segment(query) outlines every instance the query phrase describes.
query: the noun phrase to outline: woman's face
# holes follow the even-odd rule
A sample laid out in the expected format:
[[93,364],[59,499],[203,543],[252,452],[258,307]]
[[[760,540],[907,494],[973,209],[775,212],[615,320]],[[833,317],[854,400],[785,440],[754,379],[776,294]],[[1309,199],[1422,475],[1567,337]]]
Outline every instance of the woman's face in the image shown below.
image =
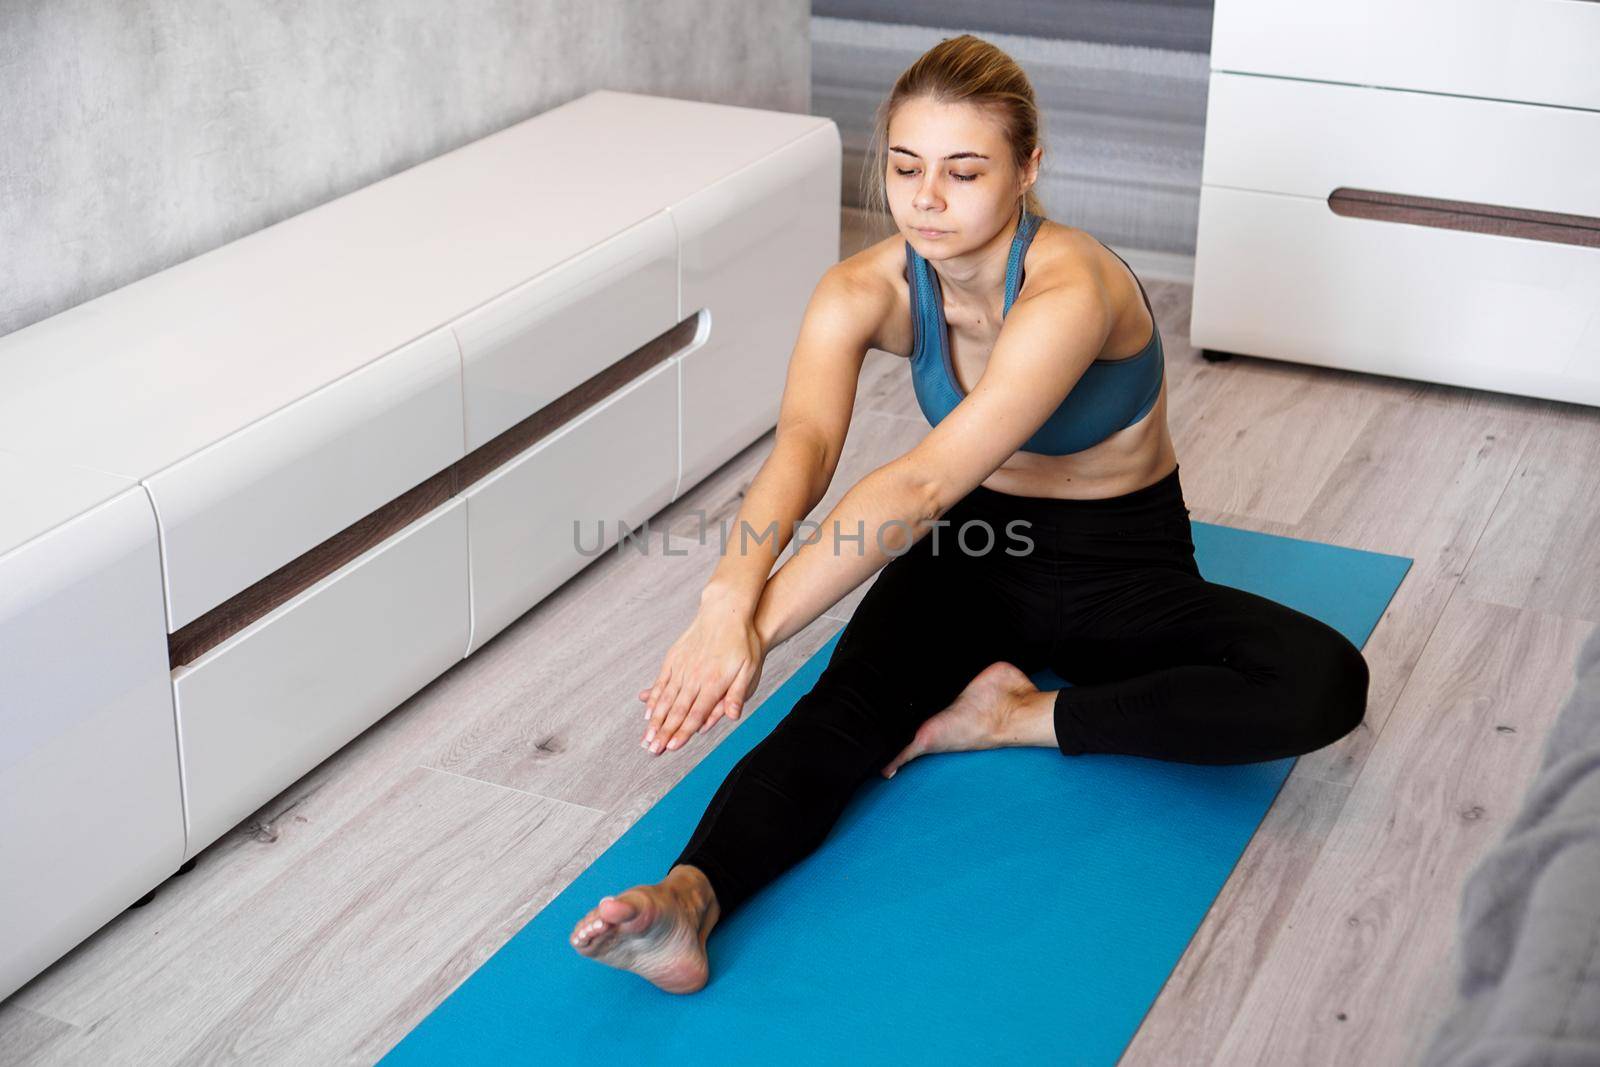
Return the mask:
[[[994,237],[1014,215],[1023,190],[1032,184],[1033,175],[1026,181],[1012,162],[1011,150],[992,121],[976,107],[965,103],[944,104],[919,96],[904,102],[896,111],[888,128],[885,185],[890,212],[903,236],[926,258],[942,259],[968,252]],[[1035,176],[1039,153],[1037,149],[1032,160]]]

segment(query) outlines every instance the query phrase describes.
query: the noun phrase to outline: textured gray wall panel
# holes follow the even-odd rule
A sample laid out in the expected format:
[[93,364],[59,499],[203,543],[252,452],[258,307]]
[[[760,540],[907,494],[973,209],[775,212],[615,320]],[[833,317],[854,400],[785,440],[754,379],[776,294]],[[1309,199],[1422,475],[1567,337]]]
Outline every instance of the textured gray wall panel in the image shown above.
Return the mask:
[[[0,335],[22,327],[599,88],[798,112],[810,112],[809,0],[594,0],[583,4],[536,0],[364,0],[257,2],[246,0],[0,0]],[[550,160],[551,167],[628,167],[626,152],[612,157]]]

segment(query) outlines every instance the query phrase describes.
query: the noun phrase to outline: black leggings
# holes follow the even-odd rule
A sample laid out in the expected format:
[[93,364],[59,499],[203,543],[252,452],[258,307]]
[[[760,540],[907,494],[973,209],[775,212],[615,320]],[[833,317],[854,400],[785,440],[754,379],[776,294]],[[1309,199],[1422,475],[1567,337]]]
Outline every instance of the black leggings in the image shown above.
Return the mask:
[[1189,520],[1176,469],[1159,481],[1121,497],[1092,500],[1023,497],[978,487],[942,516],[947,522],[885,565],[851,617],[822,675],[779,724],[732,768],[675,864],[692,864],[707,874],[724,916],[820,845],[857,789],[907,745],[922,722],[948,705],[984,667],[1003,659],[1030,675],[1046,666],[1073,684],[1054,698],[1055,735],[1063,754],[1110,753],[1202,764],[1248,763],[1299,755],[1326,745],[1354,730],[1364,718],[1368,685],[1367,662],[1349,639],[1319,620],[1259,595],[1203,580],[1194,560]]

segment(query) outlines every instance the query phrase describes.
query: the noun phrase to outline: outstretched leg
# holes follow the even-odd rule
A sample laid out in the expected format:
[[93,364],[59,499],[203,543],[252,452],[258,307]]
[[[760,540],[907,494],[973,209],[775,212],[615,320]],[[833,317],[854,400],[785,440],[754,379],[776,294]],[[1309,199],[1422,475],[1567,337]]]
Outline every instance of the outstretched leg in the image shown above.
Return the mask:
[[725,915],[820,845],[859,787],[876,775],[927,718],[950,704],[985,666],[1003,657],[1042,666],[1047,650],[1053,604],[1052,586],[1036,561],[993,553],[968,557],[945,541],[934,555],[929,537],[886,566],[855,611],[822,675],[770,734],[734,766],[678,860],[706,872]]
[[[712,799],[697,828],[660,885],[637,887],[598,907],[574,932],[573,945],[603,962],[633,970],[673,991],[691,991],[705,981],[704,931],[819,846],[860,786],[878,774],[925,718],[950,704],[982,668],[1001,657],[1042,667],[1048,650],[1054,599],[1047,563],[997,551],[974,556],[963,553],[947,532],[935,546],[931,534],[885,566],[854,612],[821,676],[772,731],[738,761]],[[654,955],[634,947],[650,937]]]

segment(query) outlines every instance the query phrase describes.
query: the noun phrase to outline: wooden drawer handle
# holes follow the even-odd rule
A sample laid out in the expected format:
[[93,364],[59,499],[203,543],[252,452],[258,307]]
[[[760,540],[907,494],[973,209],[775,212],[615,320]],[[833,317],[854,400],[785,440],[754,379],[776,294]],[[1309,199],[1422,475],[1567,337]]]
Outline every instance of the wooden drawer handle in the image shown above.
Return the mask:
[[190,662],[353,559],[519,455],[531,445],[692,343],[703,312],[697,312],[549,403],[414,488],[369,513],[168,636],[169,666],[174,668]]
[[1490,204],[1425,197],[1340,186],[1328,195],[1327,202],[1333,213],[1343,216],[1600,248],[1600,217],[1541,211]]

